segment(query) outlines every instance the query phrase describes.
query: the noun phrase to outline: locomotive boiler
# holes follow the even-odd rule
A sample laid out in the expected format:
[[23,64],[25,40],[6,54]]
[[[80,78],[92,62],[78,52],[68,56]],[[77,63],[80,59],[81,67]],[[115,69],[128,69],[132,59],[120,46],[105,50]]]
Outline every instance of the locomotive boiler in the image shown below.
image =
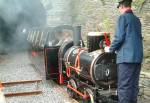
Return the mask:
[[[64,60],[66,64],[67,72],[68,77],[79,75],[81,79],[87,80],[95,84],[103,86],[108,86],[116,82],[116,69],[115,58],[115,54],[107,53],[105,53],[101,50],[97,50],[89,53],[87,50],[88,49],[77,47],[71,47],[67,52],[65,55]],[[74,75],[70,74],[72,70],[73,72],[74,70]]]

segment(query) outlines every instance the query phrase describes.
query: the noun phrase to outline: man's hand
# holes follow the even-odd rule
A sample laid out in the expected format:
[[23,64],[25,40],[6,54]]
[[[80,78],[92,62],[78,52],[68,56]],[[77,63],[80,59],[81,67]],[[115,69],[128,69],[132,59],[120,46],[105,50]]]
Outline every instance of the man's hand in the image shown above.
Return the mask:
[[104,49],[105,52],[110,52],[110,49],[109,51],[110,47],[108,46],[107,45]]

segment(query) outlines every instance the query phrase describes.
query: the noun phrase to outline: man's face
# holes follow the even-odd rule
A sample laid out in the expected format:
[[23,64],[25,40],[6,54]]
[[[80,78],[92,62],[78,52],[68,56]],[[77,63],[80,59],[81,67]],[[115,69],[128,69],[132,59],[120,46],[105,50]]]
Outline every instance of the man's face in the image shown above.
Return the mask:
[[122,14],[123,12],[123,6],[121,5],[120,4],[119,8],[118,8],[120,13]]

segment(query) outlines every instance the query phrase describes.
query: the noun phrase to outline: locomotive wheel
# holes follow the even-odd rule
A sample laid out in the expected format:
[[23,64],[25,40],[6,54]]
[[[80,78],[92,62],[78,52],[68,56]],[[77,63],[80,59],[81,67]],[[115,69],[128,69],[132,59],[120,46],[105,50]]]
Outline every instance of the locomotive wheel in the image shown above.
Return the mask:
[[[67,88],[67,92],[71,98],[77,98],[77,94],[69,88]],[[74,79],[70,79],[68,83],[70,85],[74,88],[77,89],[77,84],[75,80]]]
[[86,99],[83,98],[82,101],[82,103],[96,103],[94,99],[94,94],[91,89],[87,88],[86,90],[85,88],[85,92],[87,96],[90,96]]

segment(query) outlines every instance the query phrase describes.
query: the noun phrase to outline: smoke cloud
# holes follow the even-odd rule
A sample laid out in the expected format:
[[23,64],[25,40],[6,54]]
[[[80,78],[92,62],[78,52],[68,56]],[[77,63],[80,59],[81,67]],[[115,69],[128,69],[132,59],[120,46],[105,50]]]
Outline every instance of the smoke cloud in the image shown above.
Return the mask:
[[46,11],[43,6],[40,0],[0,0],[0,53],[7,52],[12,50],[21,49],[21,48],[26,46],[26,31],[28,28],[44,26],[46,23]]

